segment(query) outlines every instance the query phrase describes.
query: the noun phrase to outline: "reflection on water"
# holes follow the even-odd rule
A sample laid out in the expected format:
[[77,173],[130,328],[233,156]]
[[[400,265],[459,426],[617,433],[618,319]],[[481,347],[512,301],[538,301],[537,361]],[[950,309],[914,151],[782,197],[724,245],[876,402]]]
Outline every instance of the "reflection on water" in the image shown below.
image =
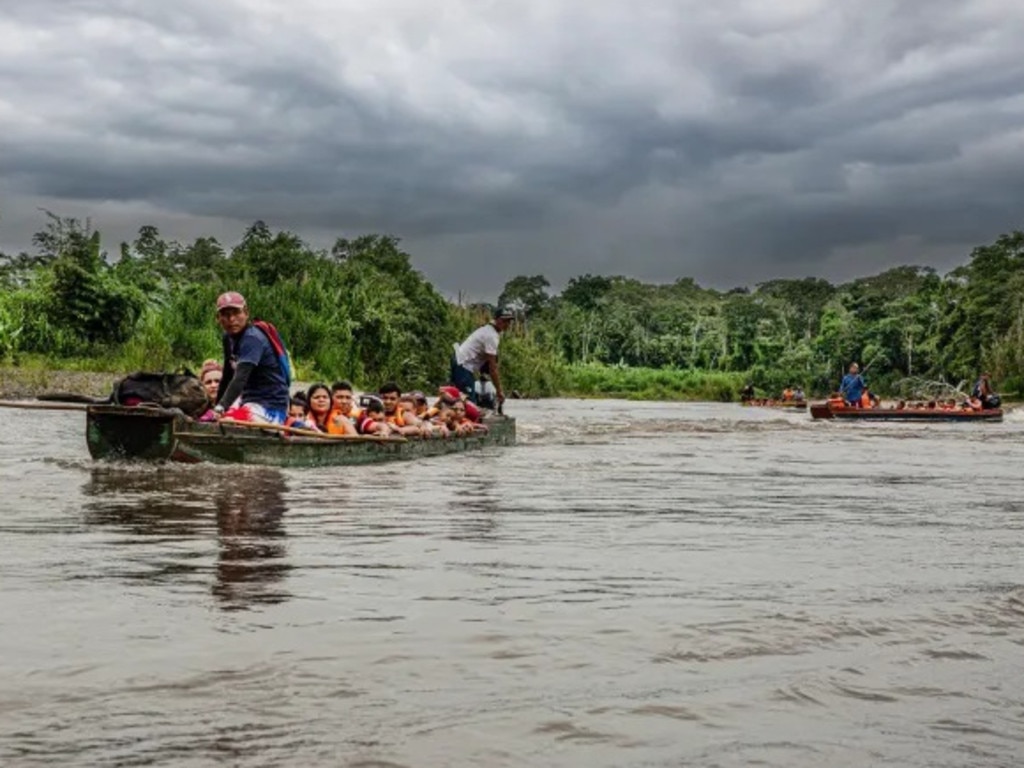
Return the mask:
[[[292,567],[287,563],[286,535],[283,520],[286,509],[284,476],[275,468],[190,471],[186,468],[121,465],[100,465],[90,469],[90,478],[84,487],[83,517],[87,524],[119,531],[127,535],[118,541],[125,547],[146,546],[153,538],[170,545],[183,539],[207,537],[214,525],[218,548],[211,591],[221,608],[232,610],[281,602],[290,596],[281,584]],[[202,552],[171,548],[172,557],[156,561],[147,569],[129,571],[130,578],[137,581],[183,580],[208,569]]]
[[458,540],[475,541],[497,540],[499,536],[501,505],[500,491],[497,486],[497,477],[495,472],[484,472],[460,478],[458,484],[458,493],[451,498],[450,507],[451,538]]

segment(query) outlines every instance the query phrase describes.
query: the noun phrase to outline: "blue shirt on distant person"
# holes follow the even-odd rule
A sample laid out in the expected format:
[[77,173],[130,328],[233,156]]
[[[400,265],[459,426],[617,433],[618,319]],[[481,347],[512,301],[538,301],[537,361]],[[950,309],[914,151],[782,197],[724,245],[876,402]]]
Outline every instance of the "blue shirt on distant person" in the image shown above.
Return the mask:
[[847,403],[851,405],[859,405],[863,393],[866,388],[866,384],[859,372],[859,366],[855,363],[850,366],[849,372],[844,376],[840,385],[839,391]]

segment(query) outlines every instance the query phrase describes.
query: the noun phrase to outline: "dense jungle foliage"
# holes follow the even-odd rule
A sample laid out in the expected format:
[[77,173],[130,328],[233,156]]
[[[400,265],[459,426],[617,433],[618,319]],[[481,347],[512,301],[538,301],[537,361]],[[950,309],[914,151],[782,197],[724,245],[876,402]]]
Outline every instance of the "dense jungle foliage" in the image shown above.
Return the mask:
[[[647,284],[622,276],[578,275],[557,295],[543,275],[515,277],[505,285],[498,302],[516,307],[521,319],[502,344],[502,363],[507,386],[528,395],[580,394],[636,397],[733,399],[748,379],[767,394],[793,382],[818,395],[833,389],[849,361],[859,360],[876,392],[894,392],[915,381],[968,382],[986,368],[1006,394],[1024,390],[1024,232],[1013,232],[974,250],[965,264],[944,277],[927,267],[903,266],[837,286],[818,278],[771,281],[725,292],[703,288],[687,277],[670,284]],[[445,380],[450,347],[486,317],[487,306],[459,306],[447,300],[417,271],[395,237],[375,235],[338,240],[329,251],[315,250],[293,233],[255,222],[232,249],[204,236],[189,244],[165,241],[153,226],[142,226],[136,239],[109,255],[89,223],[48,214],[45,228],[33,237],[33,251],[0,256],[0,363],[108,370],[197,368],[202,359],[220,356],[219,332],[212,307],[221,290],[241,290],[255,316],[271,319],[282,332],[303,380],[349,378],[366,387],[394,378],[409,387],[435,386]]]

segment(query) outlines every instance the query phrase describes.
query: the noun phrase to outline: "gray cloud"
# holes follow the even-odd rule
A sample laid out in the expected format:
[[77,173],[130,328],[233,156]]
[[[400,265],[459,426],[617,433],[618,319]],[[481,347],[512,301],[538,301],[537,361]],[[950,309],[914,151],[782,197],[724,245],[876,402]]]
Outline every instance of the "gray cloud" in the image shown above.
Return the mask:
[[180,240],[210,233],[232,243],[254,218],[294,230],[316,244],[369,231],[399,234],[427,276],[446,291],[492,296],[514,274],[543,272],[556,284],[583,272],[619,273],[666,281],[685,275],[722,287],[775,277],[814,274],[841,280],[898,263],[927,262],[945,270],[963,259],[970,246],[1022,225],[1024,110],[1023,6],[1011,0],[917,3],[877,0],[845,8],[825,0],[597,4],[576,0],[481,4],[466,0],[354,2],[238,0],[216,3],[181,0],[172,6],[126,0],[7,0],[0,24],[0,243],[7,251],[27,247],[42,205],[67,215],[90,215],[112,248],[145,222]]

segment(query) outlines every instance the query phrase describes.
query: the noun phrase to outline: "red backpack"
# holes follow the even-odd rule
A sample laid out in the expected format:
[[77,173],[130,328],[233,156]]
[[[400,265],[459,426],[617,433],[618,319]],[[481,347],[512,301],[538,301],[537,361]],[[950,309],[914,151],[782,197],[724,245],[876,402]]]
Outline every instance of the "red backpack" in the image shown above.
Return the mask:
[[277,356],[279,365],[289,387],[292,380],[292,368],[289,354],[275,326],[268,321],[258,319],[254,319],[251,324],[264,333],[274,350]]

